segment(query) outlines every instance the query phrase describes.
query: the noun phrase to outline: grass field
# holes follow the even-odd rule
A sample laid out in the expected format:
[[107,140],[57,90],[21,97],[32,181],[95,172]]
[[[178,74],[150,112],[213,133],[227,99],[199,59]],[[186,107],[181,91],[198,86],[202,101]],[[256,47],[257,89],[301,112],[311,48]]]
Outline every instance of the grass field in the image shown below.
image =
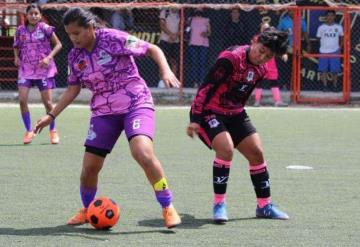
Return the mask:
[[[105,166],[101,174],[98,195],[110,196],[121,205],[121,217],[117,226],[110,231],[96,231],[89,226],[73,227],[65,225],[66,220],[81,206],[79,194],[79,177],[84,149],[82,145],[87,131],[89,112],[88,108],[68,108],[58,119],[58,129],[61,135],[61,145],[49,145],[48,134],[45,130],[29,146],[22,145],[23,128],[18,108],[1,106],[0,111],[0,185],[2,190],[0,202],[0,246],[198,246],[360,246],[360,212],[358,208],[360,200],[360,109],[306,109],[300,108],[279,109],[273,108],[247,109],[262,138],[270,172],[273,201],[290,214],[290,221],[265,220],[255,219],[255,198],[245,160],[236,153],[233,164],[228,189],[228,208],[230,220],[226,225],[214,225],[211,220],[212,200],[212,188],[211,179],[213,154],[198,139],[192,140],[185,135],[185,127],[188,121],[188,108],[157,108],[157,133],[155,141],[156,152],[164,167],[174,195],[174,204],[182,215],[183,225],[173,230],[164,229],[159,207],[141,169],[130,157],[128,146],[123,136],[107,159]],[[43,108],[32,106],[31,110],[33,122],[42,115]],[[314,170],[290,170],[285,168],[290,165],[310,165]]]

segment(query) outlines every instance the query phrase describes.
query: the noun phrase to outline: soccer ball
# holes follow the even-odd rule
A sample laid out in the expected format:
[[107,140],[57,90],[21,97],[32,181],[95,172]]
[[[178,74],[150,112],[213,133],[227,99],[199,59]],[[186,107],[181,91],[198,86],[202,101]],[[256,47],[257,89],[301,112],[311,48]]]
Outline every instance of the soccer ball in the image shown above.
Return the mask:
[[90,203],[90,204],[87,211],[87,216],[89,221],[91,225],[97,229],[108,229],[112,227],[118,222],[120,215],[120,208],[114,201],[107,197],[100,197],[95,199]]

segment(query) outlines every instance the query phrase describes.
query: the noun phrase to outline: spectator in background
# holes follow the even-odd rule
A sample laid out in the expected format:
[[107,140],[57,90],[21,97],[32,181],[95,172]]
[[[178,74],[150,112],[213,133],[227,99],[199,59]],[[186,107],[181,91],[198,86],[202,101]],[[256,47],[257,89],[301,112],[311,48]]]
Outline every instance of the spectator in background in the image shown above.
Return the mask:
[[90,12],[94,14],[97,18],[97,22],[101,25],[99,26],[106,27],[110,27],[110,26],[107,20],[106,19],[106,14],[104,12],[105,10],[101,8],[97,7],[92,7],[94,8],[90,8]]
[[114,11],[111,17],[111,27],[122,31],[130,31],[133,29],[134,23],[134,19],[131,10],[123,9],[119,9]]
[[[336,23],[335,24],[336,13],[333,9],[326,12],[326,22],[318,27],[316,36],[320,39],[320,47],[319,52],[322,54],[339,54],[341,50],[343,43],[342,36],[344,35],[342,26]],[[319,57],[319,63],[318,70],[321,74],[321,81],[323,85],[323,91],[328,91],[328,79],[330,78],[333,84],[333,91],[338,91],[337,84],[338,76],[341,71],[341,63],[339,57]]]
[[[172,8],[170,9],[162,9],[160,13],[160,28],[161,30],[159,47],[163,50],[168,61],[172,71],[177,76],[178,69],[179,49],[179,25],[180,21],[179,12],[177,9]],[[158,87],[165,87],[164,81],[160,81]]]
[[[265,80],[263,80],[255,85],[255,101],[254,106],[258,108],[261,104],[261,100],[262,92],[264,85],[265,82],[268,82],[270,85],[275,107],[283,107],[288,106],[287,104],[282,101],[281,94],[279,87],[278,78],[278,70],[275,58],[274,56],[272,59],[265,63],[265,65],[267,69],[267,71],[264,77]],[[263,22],[260,27],[260,33],[264,32],[266,30],[270,29],[271,26],[270,26],[269,22]],[[252,42],[254,43],[258,37],[258,36],[259,35],[255,36]]]
[[240,9],[238,8],[232,8],[230,12],[230,19],[226,22],[224,27],[223,28],[224,34],[223,38],[224,42],[224,48],[226,48],[237,45],[244,45],[248,43],[245,39],[244,32],[244,23],[241,21],[240,16]]
[[8,34],[9,27],[9,23],[6,19],[5,17],[0,16],[0,31],[1,29],[0,35],[3,36],[7,36]]
[[196,9],[192,17],[188,19],[190,30],[189,50],[191,59],[191,77],[194,87],[198,87],[201,82],[205,79],[207,67],[206,69],[206,63],[208,55],[209,45],[209,37],[211,34],[211,30],[210,21],[208,17],[206,17],[202,9]]
[[[292,65],[292,61],[293,39],[293,12],[291,11],[285,11],[280,18],[279,25],[278,23],[277,29],[281,31],[284,31],[288,33],[288,49],[287,53],[283,58],[284,63],[282,63],[284,68],[282,69],[283,73],[281,77],[281,85],[290,87],[291,83],[290,84],[291,77]],[[301,23],[301,31],[303,36],[306,43],[306,47],[308,52],[311,52],[311,44],[309,38],[309,36],[307,30],[307,25],[304,18],[302,18]]]

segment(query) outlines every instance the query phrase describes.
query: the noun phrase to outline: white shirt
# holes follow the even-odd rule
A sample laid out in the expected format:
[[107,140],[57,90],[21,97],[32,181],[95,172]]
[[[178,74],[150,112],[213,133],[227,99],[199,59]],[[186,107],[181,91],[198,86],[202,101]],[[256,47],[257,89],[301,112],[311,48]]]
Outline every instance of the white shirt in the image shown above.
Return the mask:
[[317,33],[316,37],[320,38],[320,53],[333,53],[339,50],[340,48],[340,36],[343,36],[343,30],[342,26],[336,23],[329,25],[324,23],[318,27]]
[[[178,12],[174,13],[170,10],[164,9],[160,11],[160,19],[161,19],[165,20],[165,24],[167,29],[171,32],[174,33],[178,33],[179,31],[179,26],[180,18]],[[169,35],[168,35],[162,31],[161,30],[160,39],[160,40],[167,41],[168,43],[169,39]],[[179,41],[178,37],[177,40],[174,42],[178,43]]]

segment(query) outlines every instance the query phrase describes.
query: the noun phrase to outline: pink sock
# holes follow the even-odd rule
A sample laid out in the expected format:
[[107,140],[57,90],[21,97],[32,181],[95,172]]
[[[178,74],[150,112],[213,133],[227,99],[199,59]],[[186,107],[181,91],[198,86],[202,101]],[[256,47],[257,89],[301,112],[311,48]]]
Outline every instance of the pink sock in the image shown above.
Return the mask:
[[262,94],[262,89],[260,88],[256,88],[255,91],[255,102],[260,102]]
[[257,198],[257,203],[260,208],[262,208],[266,206],[267,204],[271,203],[271,197],[267,197],[269,198]]
[[224,194],[214,194],[214,204],[219,204],[217,203],[225,202],[226,193]]
[[273,97],[275,103],[277,103],[281,102],[281,97],[279,87],[272,87],[271,89]]

